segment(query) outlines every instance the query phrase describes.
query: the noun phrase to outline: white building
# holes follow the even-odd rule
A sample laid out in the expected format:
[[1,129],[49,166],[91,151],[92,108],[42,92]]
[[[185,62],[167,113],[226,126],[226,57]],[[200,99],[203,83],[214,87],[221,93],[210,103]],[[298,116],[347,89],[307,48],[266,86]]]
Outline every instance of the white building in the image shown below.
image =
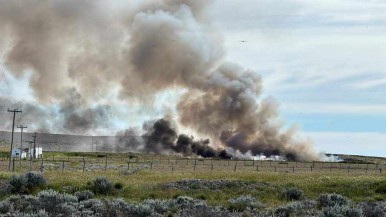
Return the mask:
[[[28,157],[28,158],[32,157],[34,153],[34,149],[33,148],[29,149],[28,148],[23,150],[22,150],[19,148],[13,148],[12,153],[12,157],[15,158],[20,158],[20,154],[21,156],[21,158],[24,159]],[[43,154],[43,149],[41,147],[37,147],[35,150],[36,150],[35,154],[35,158],[41,158]]]
[[27,153],[26,151],[28,150],[23,150],[19,148],[13,148],[12,151],[12,157],[15,158],[20,158],[20,154],[21,156],[21,158],[24,159],[27,157]]
[[[35,148],[36,152],[35,153],[35,158],[42,158],[43,154],[43,150],[42,147],[39,147]],[[31,158],[34,154],[34,150],[32,147],[30,150],[29,148],[29,155]]]

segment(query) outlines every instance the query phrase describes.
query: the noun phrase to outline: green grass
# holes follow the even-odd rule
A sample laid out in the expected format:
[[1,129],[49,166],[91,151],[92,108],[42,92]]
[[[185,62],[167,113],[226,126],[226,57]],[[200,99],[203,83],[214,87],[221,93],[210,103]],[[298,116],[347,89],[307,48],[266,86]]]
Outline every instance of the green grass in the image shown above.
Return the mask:
[[[265,171],[256,172],[249,164],[253,162],[239,162],[239,167],[243,166],[247,169],[233,172],[233,161],[228,171],[203,171],[199,169],[195,172],[192,171],[192,163],[195,159],[189,159],[189,165],[185,167],[185,159],[177,163],[180,170],[170,171],[169,158],[173,163],[173,157],[163,155],[159,156],[129,153],[116,154],[110,153],[84,153],[44,152],[45,163],[52,159],[59,160],[66,160],[69,156],[71,162],[66,162],[66,166],[78,167],[83,157],[94,162],[98,160],[104,166],[104,155],[108,155],[109,164],[124,164],[131,156],[131,162],[138,160],[141,162],[155,159],[153,171],[146,170],[126,176],[119,175],[119,170],[113,170],[93,172],[71,171],[59,171],[46,170],[44,174],[49,182],[48,187],[59,191],[72,193],[79,190],[87,189],[87,183],[97,176],[105,176],[114,183],[122,183],[123,188],[112,195],[97,197],[121,197],[129,201],[140,201],[151,198],[169,199],[184,195],[206,200],[208,204],[226,206],[229,199],[249,194],[256,197],[263,203],[270,207],[289,202],[280,197],[283,188],[296,187],[304,191],[305,198],[316,199],[320,193],[337,193],[347,197],[356,202],[365,201],[386,200],[386,174],[373,173],[365,174],[360,172],[347,174],[346,170],[334,170],[331,174],[328,170],[317,172],[276,173]],[[193,186],[192,190],[187,191],[161,188],[162,185],[170,182],[189,179],[224,180],[237,180],[268,183],[267,187],[261,187],[251,190],[241,189],[237,186],[224,188],[218,191],[203,190],[198,186]],[[210,159],[197,159],[198,165],[206,164],[210,165]],[[12,173],[0,172],[0,179],[8,179]],[[156,162],[162,159],[162,165],[169,166],[164,169],[157,167]],[[215,162],[215,169],[219,168],[218,164],[227,162]],[[291,167],[295,162],[287,162]],[[263,162],[268,166],[270,162]],[[6,196],[1,194],[0,199]],[[40,163],[36,162],[34,168]],[[3,149],[0,153],[6,153]],[[7,164],[3,162],[3,166]]]
[[[202,172],[194,173],[164,173],[145,171],[139,173],[126,176],[120,176],[115,172],[84,173],[80,172],[46,172],[45,176],[49,181],[48,187],[60,191],[72,191],[82,190],[87,187],[87,182],[91,181],[95,176],[103,176],[108,178],[114,183],[122,183],[124,187],[121,191],[106,197],[121,197],[129,201],[141,201],[145,199],[154,198],[169,199],[184,195],[206,200],[208,204],[215,205],[226,205],[228,199],[237,197],[244,194],[249,194],[256,197],[265,204],[271,207],[285,203],[287,202],[279,197],[283,188],[294,186],[299,188],[304,191],[306,198],[315,199],[319,194],[326,193],[337,193],[345,196],[356,202],[363,201],[386,200],[386,194],[375,192],[379,185],[385,179],[385,175],[380,175],[366,176],[362,175],[320,174],[321,173],[282,174],[266,172],[240,172],[230,173],[220,172],[206,173]],[[164,189],[160,185],[170,182],[184,179],[231,180],[240,180],[254,182],[260,182],[269,183],[268,187],[261,188],[250,190],[244,190],[237,187],[226,188],[219,191],[204,190],[196,189],[186,191],[171,189]],[[0,173],[0,178],[7,178],[12,174],[8,173]]]

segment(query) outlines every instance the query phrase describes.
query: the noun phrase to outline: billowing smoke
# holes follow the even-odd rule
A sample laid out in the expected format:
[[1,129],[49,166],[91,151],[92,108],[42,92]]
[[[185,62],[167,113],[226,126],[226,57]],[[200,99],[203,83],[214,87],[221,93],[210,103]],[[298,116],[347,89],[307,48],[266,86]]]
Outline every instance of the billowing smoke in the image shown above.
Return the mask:
[[192,137],[177,134],[168,122],[158,121],[153,125],[148,125],[145,149],[158,153],[169,150],[185,153],[189,151],[205,156],[213,155],[219,149],[230,147],[242,153],[252,152],[252,154],[279,155],[291,160],[312,160],[318,157],[307,142],[296,140],[294,129],[285,130],[278,122],[277,104],[271,99],[260,99],[262,84],[261,78],[257,73],[224,60],[226,56],[221,35],[211,23],[210,6],[212,1],[204,0],[151,0],[144,3],[134,3],[86,0],[80,2],[74,0],[60,1],[17,0],[13,1],[0,1],[0,55],[7,68],[16,77],[30,73],[30,83],[35,99],[44,106],[55,105],[59,107],[60,120],[63,131],[85,133],[96,127],[108,128],[112,114],[105,99],[111,96],[111,92],[119,91],[119,98],[128,102],[144,102],[151,106],[155,93],[173,88],[180,88],[186,90],[175,106],[178,124],[211,138],[211,145],[206,141],[195,141]]
[[147,132],[142,135],[145,144],[144,149],[145,152],[150,152],[158,154],[164,153],[168,151],[171,152],[181,153],[185,156],[190,156],[195,155],[203,157],[218,157],[226,159],[233,157],[225,151],[227,150],[217,150],[210,146],[209,145],[210,142],[209,139],[201,140],[194,140],[193,136],[188,136],[184,134],[178,135],[177,130],[174,125],[173,127],[173,122],[164,118],[155,121],[151,121],[144,124],[144,130]]

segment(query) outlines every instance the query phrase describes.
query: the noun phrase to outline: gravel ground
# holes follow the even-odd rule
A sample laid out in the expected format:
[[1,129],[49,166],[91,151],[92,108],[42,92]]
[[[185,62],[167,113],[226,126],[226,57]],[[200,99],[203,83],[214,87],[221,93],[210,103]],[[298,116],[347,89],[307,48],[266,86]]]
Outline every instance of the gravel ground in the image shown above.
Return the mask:
[[248,190],[252,190],[258,188],[268,187],[269,185],[268,183],[258,182],[259,183],[253,182],[242,181],[226,180],[207,180],[197,179],[193,179],[191,180],[184,180],[173,182],[168,183],[163,185],[164,188],[168,188],[182,190],[204,190],[202,189],[210,190],[214,190],[214,191],[223,189],[224,188],[235,188]]

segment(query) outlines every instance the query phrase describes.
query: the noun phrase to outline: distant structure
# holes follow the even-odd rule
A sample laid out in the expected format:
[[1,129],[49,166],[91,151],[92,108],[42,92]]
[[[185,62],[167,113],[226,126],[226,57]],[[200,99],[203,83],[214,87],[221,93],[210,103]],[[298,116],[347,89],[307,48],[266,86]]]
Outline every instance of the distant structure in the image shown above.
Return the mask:
[[12,158],[16,158],[27,159],[33,158],[34,152],[35,154],[35,159],[44,157],[43,156],[43,148],[41,147],[36,147],[35,149],[33,148],[24,148],[26,149],[14,148],[12,150]]
[[[29,156],[30,157],[37,159],[38,158],[42,158],[43,156],[43,148],[41,147],[35,147],[37,148],[32,148],[28,150]],[[34,155],[35,153],[35,157]]]
[[25,150],[18,148],[13,148],[12,151],[12,158],[19,158],[23,159],[27,158],[27,156],[28,148],[27,150],[23,149]]

